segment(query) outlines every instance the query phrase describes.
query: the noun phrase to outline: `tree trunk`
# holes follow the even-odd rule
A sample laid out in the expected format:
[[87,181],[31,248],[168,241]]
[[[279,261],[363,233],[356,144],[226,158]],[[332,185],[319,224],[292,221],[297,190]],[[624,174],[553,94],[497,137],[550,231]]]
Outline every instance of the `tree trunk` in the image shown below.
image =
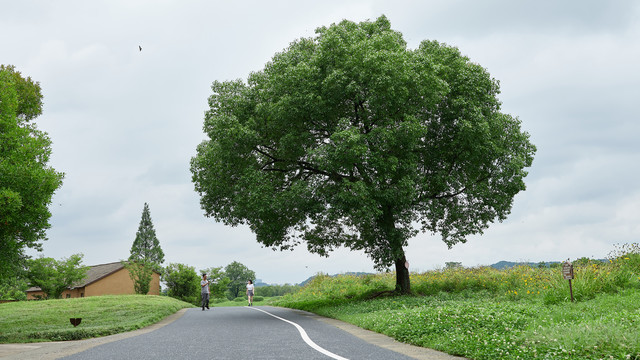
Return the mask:
[[393,212],[393,208],[390,206],[385,206],[382,217],[380,220],[379,225],[387,237],[391,252],[395,258],[396,274],[396,285],[395,292],[402,294],[410,294],[410,282],[408,266],[403,248],[403,241],[402,236],[398,230],[395,227]]
[[396,270],[396,287],[395,291],[402,294],[411,294],[410,286],[410,282],[408,264],[406,258],[403,253],[401,257],[395,260]]

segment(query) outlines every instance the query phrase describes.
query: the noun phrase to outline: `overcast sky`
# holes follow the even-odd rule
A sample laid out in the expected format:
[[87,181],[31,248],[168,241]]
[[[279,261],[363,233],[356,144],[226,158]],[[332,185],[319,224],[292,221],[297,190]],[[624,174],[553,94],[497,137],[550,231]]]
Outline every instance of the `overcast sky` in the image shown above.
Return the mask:
[[405,248],[412,271],[423,271],[444,267],[445,262],[456,261],[466,266],[488,265],[500,261],[557,261],[582,257],[605,258],[617,243],[640,241],[640,153],[638,100],[640,96],[640,1],[401,1],[303,1],[123,0],[61,1],[0,0],[0,64],[10,64],[42,84],[45,113],[35,121],[53,139],[51,165],[67,175],[53,199],[51,225],[43,254],[58,259],[82,252],[86,266],[127,259],[139,224],[144,203],[148,202],[156,232],[167,263],[185,263],[199,270],[238,261],[255,271],[258,278],[269,283],[298,283],[320,271],[331,274],[352,271],[373,271],[373,262],[362,253],[338,250],[327,259],[308,253],[303,245],[292,252],[277,252],[261,247],[247,227],[228,227],[203,216],[192,182],[188,164],[203,136],[202,125],[213,80],[246,79],[250,72],[261,70],[271,57],[297,38],[313,36],[315,28],[348,19],[359,22],[386,14],[393,28],[403,34],[411,49],[427,38],[453,45],[501,82],[502,111],[518,117],[538,150],[526,181],[527,190],[517,195],[509,219],[449,250],[440,237],[421,233]]

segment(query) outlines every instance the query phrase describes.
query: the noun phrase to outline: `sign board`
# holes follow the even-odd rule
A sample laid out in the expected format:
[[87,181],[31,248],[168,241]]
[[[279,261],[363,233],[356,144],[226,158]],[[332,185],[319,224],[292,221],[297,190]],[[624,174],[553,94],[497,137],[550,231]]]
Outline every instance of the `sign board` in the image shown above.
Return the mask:
[[573,266],[571,262],[567,261],[566,260],[563,264],[562,271],[563,276],[565,280],[572,280],[574,277],[573,270]]

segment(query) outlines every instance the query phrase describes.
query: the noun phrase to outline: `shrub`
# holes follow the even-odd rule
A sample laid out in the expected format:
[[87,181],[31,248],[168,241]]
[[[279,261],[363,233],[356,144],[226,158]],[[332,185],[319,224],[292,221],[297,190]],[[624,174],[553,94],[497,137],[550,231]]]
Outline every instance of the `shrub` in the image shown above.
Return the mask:
[[162,279],[167,285],[167,294],[171,297],[196,305],[199,305],[200,295],[200,278],[193,267],[184,264],[176,263],[171,263],[163,270]]
[[254,296],[253,299],[253,301],[258,302],[260,302],[264,300],[264,297],[260,296]]

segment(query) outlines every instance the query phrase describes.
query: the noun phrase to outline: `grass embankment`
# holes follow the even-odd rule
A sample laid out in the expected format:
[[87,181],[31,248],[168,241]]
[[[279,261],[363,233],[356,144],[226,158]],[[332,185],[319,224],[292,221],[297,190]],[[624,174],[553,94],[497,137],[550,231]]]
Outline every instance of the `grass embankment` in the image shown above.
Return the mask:
[[[231,307],[244,306],[248,305],[248,300],[243,297],[239,297],[233,300],[221,299],[212,299],[211,305],[215,307]],[[274,302],[281,298],[280,296],[271,297],[267,297],[255,296],[253,302],[255,306],[271,305]]]
[[324,276],[318,277],[296,294],[284,296],[276,305],[302,309],[345,321],[392,337],[400,341],[474,359],[640,359],[640,253],[630,253],[605,263],[587,263],[575,268],[574,293],[576,300],[573,304],[569,299],[568,281],[563,279],[559,269],[520,267],[500,271],[490,268],[458,269],[432,271],[410,276],[415,296],[385,296],[384,291],[393,290],[394,274],[382,274],[363,277],[343,276],[335,278]]
[[[172,298],[160,296],[124,295],[122,296],[106,296],[40,301],[28,301],[0,304],[0,343],[20,343],[50,341],[75,340],[109,335],[139,329],[157,322],[183,308],[192,307],[192,305]],[[74,327],[70,322],[69,318],[82,318],[80,326]]]

